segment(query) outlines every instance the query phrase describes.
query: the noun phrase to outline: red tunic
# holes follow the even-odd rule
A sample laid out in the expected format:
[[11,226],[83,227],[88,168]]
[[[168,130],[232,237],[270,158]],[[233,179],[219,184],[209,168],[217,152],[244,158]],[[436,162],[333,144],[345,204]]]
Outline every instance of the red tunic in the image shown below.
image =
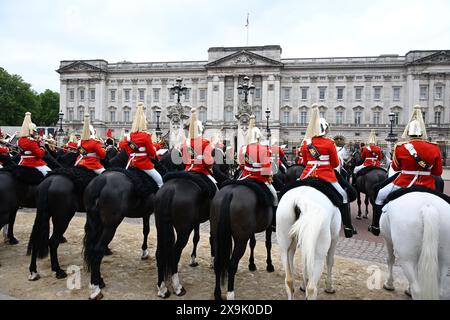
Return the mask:
[[[419,166],[418,164],[405,147],[405,143],[395,145],[392,167],[395,171],[410,171],[431,172],[431,175],[423,175],[419,175],[413,185],[435,189],[435,182],[432,175],[441,176],[443,171],[442,164],[442,159],[439,147],[436,144],[421,140],[412,140],[410,141],[420,158],[432,166],[431,170],[426,170]],[[415,177],[414,174],[401,173],[394,182],[395,185],[402,187],[408,187]]]
[[92,139],[88,140],[81,140],[81,146],[86,150],[88,154],[84,156],[78,156],[77,161],[78,162],[77,166],[82,166],[92,170],[99,169],[103,168],[103,166],[100,162],[100,159],[106,158],[106,151],[102,148],[102,144],[99,140]]
[[214,160],[212,156],[212,149],[211,145],[209,141],[200,137],[190,140],[190,146],[185,143],[182,148],[182,158],[183,162],[186,166],[185,171],[189,171],[198,172],[202,173],[206,175],[211,175],[210,171],[212,167]]
[[63,147],[65,153],[69,152],[70,151],[76,151],[78,147],[78,143],[76,142],[70,142],[66,143]]
[[[143,170],[149,170],[154,169],[154,165],[150,158],[156,158],[156,152],[151,139],[151,134],[144,132],[135,132],[125,136],[124,140],[119,143],[119,149],[125,149],[128,155],[129,159],[131,159],[130,163],[130,167],[134,167]],[[135,143],[139,147],[139,151],[132,150],[127,142],[130,140]]]
[[19,165],[30,167],[34,167],[43,166],[47,165],[47,163],[41,159],[45,156],[45,150],[39,146],[38,141],[33,138],[29,137],[21,137],[18,142],[18,146],[22,149],[21,156],[21,160],[19,163]]
[[[307,148],[306,140],[302,145],[301,151],[303,162],[306,166],[301,175],[301,180],[307,177],[316,178],[324,181],[331,182],[336,182],[337,180],[336,176],[333,169],[339,166],[339,160],[335,143],[332,139],[324,137],[315,137],[311,140],[313,145],[322,156],[318,159],[312,157]],[[314,164],[315,161],[319,161],[321,164]]]
[[253,143],[242,147],[239,153],[239,162],[244,164],[243,169],[242,177],[255,180],[263,183],[268,182],[271,175],[272,175],[270,158],[271,156],[271,152],[268,146],[264,146],[257,143]]
[[[380,161],[382,158],[382,152],[380,147],[374,145],[370,145],[363,148],[361,155],[362,160],[364,160],[364,161],[363,165],[367,167],[370,166],[375,166],[379,167],[380,165]],[[375,152],[375,155],[371,154]]]
[[0,153],[9,153],[9,149],[6,147],[4,147],[0,146]]
[[280,146],[276,145],[272,145],[270,148],[273,157],[278,157],[278,165],[281,166],[282,164],[282,163],[281,159],[285,157],[285,154],[283,150]]

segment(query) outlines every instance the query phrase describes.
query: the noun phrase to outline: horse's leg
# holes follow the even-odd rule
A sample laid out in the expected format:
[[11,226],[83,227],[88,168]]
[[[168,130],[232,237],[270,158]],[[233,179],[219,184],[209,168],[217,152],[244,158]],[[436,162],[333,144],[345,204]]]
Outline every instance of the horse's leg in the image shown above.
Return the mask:
[[361,210],[361,195],[359,191],[357,191],[357,197],[358,213],[356,219],[361,220],[362,211]]
[[257,270],[256,266],[254,262],[254,249],[256,245],[255,233],[250,238],[249,243],[250,249],[249,266],[249,271],[251,271],[252,272]]
[[173,272],[172,277],[172,286],[174,291],[177,296],[182,296],[186,294],[186,291],[181,284],[179,280],[178,271],[178,266],[182,251],[185,247],[189,239],[189,236],[192,230],[192,229],[177,230],[177,238],[176,242],[174,246],[174,258],[173,262],[174,264],[172,267]]
[[318,283],[320,279],[322,273],[325,256],[318,256],[317,251],[317,247],[316,250],[314,265],[313,267],[312,278],[307,280],[306,293],[305,291],[306,296],[306,300],[315,300],[317,299],[318,289]]
[[29,281],[36,281],[40,279],[40,276],[37,271],[37,258],[38,246],[35,244],[33,244],[32,252],[31,256],[31,260],[29,268],[30,274],[28,278]]
[[198,263],[196,261],[196,256],[197,246],[200,239],[200,235],[199,230],[200,225],[198,224],[196,224],[194,228],[193,245],[193,250],[191,256],[191,260],[189,265],[192,267],[197,267],[198,265]]
[[267,266],[266,268],[267,272],[274,272],[274,267],[272,263],[271,255],[272,241],[272,225],[268,225],[270,226],[266,229],[266,238],[265,242],[267,253],[267,258],[266,260]]
[[75,212],[71,213],[66,213],[68,214],[63,213],[62,215],[58,216],[53,215],[52,217],[53,231],[52,235],[49,240],[49,244],[51,264],[51,268],[56,274],[56,279],[62,279],[68,277],[65,271],[61,269],[59,263],[57,254],[57,250],[64,233],[67,229],[70,222]]
[[19,243],[17,239],[14,236],[14,225],[18,209],[18,206],[11,211],[11,212],[9,217],[7,233],[7,238],[10,245],[15,245]]
[[388,254],[387,258],[388,270],[388,277],[386,281],[383,286],[383,288],[389,291],[391,291],[395,290],[394,284],[393,273],[393,266],[395,262],[395,258],[392,240],[385,237],[386,242],[386,246]]
[[149,253],[147,244],[149,232],[150,232],[149,219],[150,221],[150,215],[144,215],[143,218],[143,235],[144,237],[142,247],[142,254],[141,259],[144,260],[148,259],[149,257]]
[[335,293],[335,289],[333,288],[332,277],[332,270],[334,263],[334,255],[336,246],[338,239],[339,238],[333,238],[331,242],[330,247],[327,254],[327,270],[326,287],[325,292],[330,294],[334,294]]
[[210,234],[209,240],[210,244],[211,256],[210,268],[213,269],[214,267],[214,249],[213,242],[214,244],[213,239],[211,233]]
[[234,281],[240,259],[241,259],[245,252],[246,246],[247,241],[235,241],[235,244],[231,258],[228,269],[228,283],[227,300],[233,300],[235,299],[234,288]]
[[365,213],[363,217],[364,219],[368,219],[368,212],[369,198],[367,194],[365,196]]
[[105,284],[101,276],[100,268],[104,253],[108,245],[112,240],[116,231],[117,226],[105,226],[97,244],[94,247],[91,268],[90,298],[88,299],[92,300],[97,300],[102,299],[103,295],[101,292],[101,288],[105,287]]
[[285,283],[286,291],[288,296],[288,300],[293,300],[294,296],[294,278],[293,280],[294,272],[294,257],[296,249],[296,242],[292,241],[290,245],[287,249],[283,247],[281,254],[281,258],[285,272]]
[[407,296],[412,296],[413,300],[415,298],[419,292],[418,280],[417,279],[416,273],[416,269],[413,262],[411,261],[404,261],[406,262],[402,263],[402,268],[405,275],[408,280],[409,284],[409,288],[405,290],[405,294],[409,295]]

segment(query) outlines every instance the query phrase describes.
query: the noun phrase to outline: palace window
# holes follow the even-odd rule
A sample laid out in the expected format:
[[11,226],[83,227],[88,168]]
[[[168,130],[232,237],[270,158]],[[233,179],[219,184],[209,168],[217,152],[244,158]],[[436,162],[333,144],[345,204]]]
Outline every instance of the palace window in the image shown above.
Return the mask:
[[441,111],[436,111],[434,115],[434,123],[438,125],[442,124],[441,123]]
[[91,101],[95,101],[95,89],[90,89],[90,99]]
[[381,113],[377,111],[373,113],[373,124],[375,125],[379,125],[380,123]]
[[145,89],[139,89],[139,101],[141,101],[141,102],[145,100]]
[[325,100],[326,96],[326,87],[319,87],[319,99],[321,100]]
[[206,101],[206,91],[207,93],[206,89],[199,89],[199,100],[202,101]]
[[89,109],[90,119],[91,122],[94,121],[95,117],[95,110],[96,109],[93,108]]
[[428,100],[428,86],[420,86],[420,100]]
[[344,90],[344,88],[337,88],[337,100],[343,100]]
[[394,112],[394,123],[395,125],[399,125],[399,121],[400,113],[398,112]]
[[283,100],[290,100],[290,88],[283,88]]
[[233,100],[233,96],[234,92],[232,87],[227,87],[226,90],[226,100]]
[[337,111],[336,114],[336,124],[340,125],[343,124],[343,111]]
[[400,89],[402,88],[398,87],[393,87],[393,101],[400,101]]
[[115,122],[116,120],[116,114],[115,110],[110,110],[110,122]]
[[69,110],[68,108],[68,119],[69,121],[73,121],[74,119],[74,111],[71,107]]
[[110,101],[114,102],[115,100],[116,102],[116,90],[110,90]]
[[360,101],[362,98],[362,89],[364,88],[360,87],[356,87],[355,90],[355,100]]
[[231,107],[227,107],[225,110],[225,122],[232,122],[233,120],[233,108]]
[[79,92],[79,96],[81,101],[83,101],[85,97],[84,95],[85,93],[84,89],[80,89]]
[[185,101],[189,101],[190,99],[190,89],[189,89],[185,91],[184,95],[184,99]]
[[202,107],[201,107],[199,111],[199,120],[203,123],[207,121],[207,112],[206,108]]
[[160,89],[158,88],[154,88],[153,91],[153,100],[154,102],[158,102],[160,99]]
[[261,122],[262,120],[262,114],[261,109],[260,107],[256,107],[254,110],[255,120],[257,122]]
[[124,89],[124,100],[125,102],[129,102],[130,100],[130,89]]
[[78,110],[78,120],[83,121],[84,119],[84,109],[83,107],[79,107]]
[[381,98],[381,87],[374,87],[374,100],[380,100]]
[[354,115],[355,115],[355,125],[359,125],[361,124],[362,112],[360,111],[356,111]]
[[288,124],[290,123],[290,114],[289,110],[285,110],[284,112],[283,110],[283,124],[287,125]]
[[300,121],[299,121],[301,125],[306,125],[307,123],[307,111],[301,111],[300,114]]
[[72,101],[74,100],[74,90],[72,89],[70,90],[69,91],[69,100]]
[[123,116],[124,122],[129,123],[130,121],[130,111],[127,109],[126,108],[123,112]]
[[255,91],[255,99],[259,99],[257,100],[261,99],[261,88],[256,88]]
[[440,86],[436,86],[435,89],[435,99],[437,100],[441,100],[442,98],[442,88],[444,87]]
[[301,90],[301,99],[303,100],[307,100],[308,98],[308,87],[302,87]]

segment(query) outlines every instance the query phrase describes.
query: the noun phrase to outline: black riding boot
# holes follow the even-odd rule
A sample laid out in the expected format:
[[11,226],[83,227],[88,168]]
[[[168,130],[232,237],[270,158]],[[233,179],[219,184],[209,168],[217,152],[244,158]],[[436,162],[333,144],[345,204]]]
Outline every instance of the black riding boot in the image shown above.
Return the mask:
[[373,210],[373,218],[372,225],[370,225],[368,229],[373,235],[378,236],[379,236],[380,232],[380,228],[379,223],[382,212],[382,205],[376,205],[375,203]]
[[272,206],[273,214],[272,225],[271,223],[272,227],[272,231],[275,232],[276,232],[276,211],[277,207],[276,206]]
[[350,238],[355,234],[357,234],[356,229],[352,226],[351,219],[350,204],[348,203],[344,204],[339,207],[340,213],[341,211],[342,222],[344,226],[344,234],[346,238]]

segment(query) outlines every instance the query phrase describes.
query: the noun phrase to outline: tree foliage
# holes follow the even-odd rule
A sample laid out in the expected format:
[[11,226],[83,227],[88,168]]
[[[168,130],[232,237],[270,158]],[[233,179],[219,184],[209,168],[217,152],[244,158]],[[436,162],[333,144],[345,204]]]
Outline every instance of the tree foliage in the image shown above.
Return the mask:
[[21,126],[26,111],[32,112],[32,121],[38,126],[52,126],[56,125],[58,121],[59,103],[59,93],[47,89],[45,92],[38,94],[31,89],[31,85],[27,83],[18,75],[11,75],[4,69],[0,67],[0,126]]

